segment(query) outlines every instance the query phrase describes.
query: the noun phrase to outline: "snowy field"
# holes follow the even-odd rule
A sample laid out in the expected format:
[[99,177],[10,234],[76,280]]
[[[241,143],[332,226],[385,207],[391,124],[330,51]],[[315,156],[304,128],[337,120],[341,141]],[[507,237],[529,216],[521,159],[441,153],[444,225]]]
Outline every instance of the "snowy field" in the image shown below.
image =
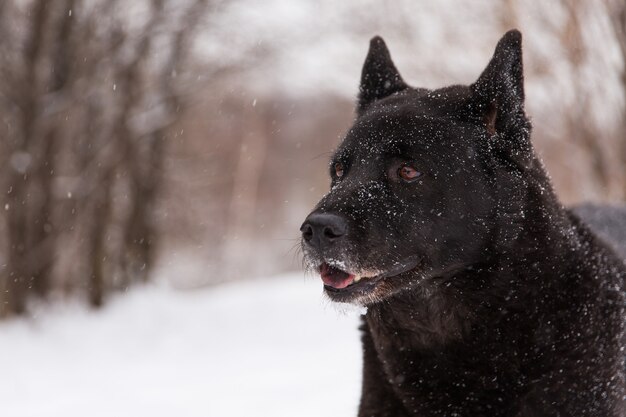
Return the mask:
[[39,309],[35,318],[0,323],[0,415],[10,417],[61,416],[65,417],[184,416],[222,417],[235,416],[355,416],[359,397],[361,356],[357,329],[358,311],[340,312],[321,296],[321,282],[312,277],[305,278],[299,273],[274,278],[191,291],[175,290],[164,284],[138,288],[115,298],[100,312],[89,311],[83,306],[48,306]]

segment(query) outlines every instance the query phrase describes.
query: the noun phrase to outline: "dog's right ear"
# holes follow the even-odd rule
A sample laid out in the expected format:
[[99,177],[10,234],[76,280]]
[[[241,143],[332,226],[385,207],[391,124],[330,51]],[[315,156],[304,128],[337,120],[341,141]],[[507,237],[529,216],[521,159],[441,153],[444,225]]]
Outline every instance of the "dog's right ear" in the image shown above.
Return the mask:
[[516,30],[511,30],[504,35],[497,44],[492,59],[477,81],[469,87],[472,91],[474,109],[481,116],[487,131],[492,136],[498,133],[503,133],[507,131],[520,131],[526,119],[524,111],[524,86],[522,56],[521,33]]
[[470,86],[472,94],[471,111],[478,122],[484,126],[486,132],[491,140],[489,141],[491,148],[495,153],[508,160],[525,167],[533,161],[533,153],[530,138],[531,124],[524,112],[524,87],[522,53],[522,37],[520,32],[516,30],[511,30],[504,35],[497,44],[493,57],[477,81]]
[[371,39],[368,53],[363,67],[359,91],[358,106],[357,108],[358,114],[362,114],[371,103],[408,87],[401,77],[392,60],[388,49],[383,39],[379,35]]

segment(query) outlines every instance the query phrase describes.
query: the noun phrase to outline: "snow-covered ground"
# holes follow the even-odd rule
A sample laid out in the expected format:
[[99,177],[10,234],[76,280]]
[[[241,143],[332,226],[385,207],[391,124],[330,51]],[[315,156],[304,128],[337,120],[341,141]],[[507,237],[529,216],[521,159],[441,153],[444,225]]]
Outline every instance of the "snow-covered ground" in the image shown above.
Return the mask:
[[222,417],[235,416],[355,416],[359,396],[361,359],[358,331],[358,311],[340,312],[321,296],[321,283],[313,278],[305,278],[299,273],[279,277],[198,290],[175,290],[165,284],[137,288],[112,300],[102,311],[93,312],[80,305],[41,307],[35,318],[0,323],[0,415],[10,417],[61,416],[65,417],[184,416]]

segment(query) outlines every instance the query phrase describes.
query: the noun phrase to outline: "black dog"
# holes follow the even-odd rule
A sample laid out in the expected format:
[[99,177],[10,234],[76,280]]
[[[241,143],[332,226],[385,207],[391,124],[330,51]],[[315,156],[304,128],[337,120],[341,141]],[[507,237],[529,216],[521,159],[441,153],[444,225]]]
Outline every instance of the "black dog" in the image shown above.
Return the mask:
[[500,40],[490,63],[474,84],[431,90],[409,87],[399,75],[381,38],[374,37],[363,69],[356,120],[335,153],[329,168],[333,186],[301,226],[306,263],[320,272],[327,295],[333,300],[368,306],[363,325],[364,366],[360,416],[626,416],[624,369],[625,263],[575,215],[561,206],[530,141],[530,123],[525,115],[521,39],[519,31],[510,31]]

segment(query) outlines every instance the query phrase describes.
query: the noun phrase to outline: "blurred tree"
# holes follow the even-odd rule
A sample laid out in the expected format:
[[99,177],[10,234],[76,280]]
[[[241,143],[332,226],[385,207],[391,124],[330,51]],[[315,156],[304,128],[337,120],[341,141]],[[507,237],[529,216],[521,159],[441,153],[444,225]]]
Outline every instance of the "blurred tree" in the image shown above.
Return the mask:
[[[617,134],[620,140],[621,147],[620,152],[622,166],[624,173],[622,177],[626,179],[626,2],[619,0],[609,0],[609,12],[612,17],[612,23],[615,34],[620,50],[622,61],[621,71],[620,75],[623,101],[622,106],[621,124],[618,128]],[[626,180],[624,182],[623,195],[626,200]]]
[[574,0],[564,0],[566,16],[565,23],[558,34],[559,39],[565,50],[566,56],[570,63],[574,74],[572,87],[577,91],[577,101],[565,114],[565,134],[574,141],[580,144],[589,158],[591,167],[591,172],[595,177],[596,184],[603,190],[609,190],[611,183],[609,169],[610,165],[605,154],[607,139],[601,140],[598,136],[598,130],[592,117],[587,117],[592,113],[591,108],[592,104],[591,99],[592,93],[588,87],[589,81],[586,76],[585,70],[590,60],[588,48],[583,38],[583,33],[586,28],[582,17],[593,15],[585,7],[591,7],[591,4],[580,3]]
[[71,257],[73,266],[69,271],[60,271],[69,287],[87,289],[91,305],[100,306],[107,291],[148,279],[158,234],[153,218],[163,171],[163,148],[184,101],[184,73],[181,69],[191,47],[191,36],[204,14],[207,0],[178,1],[148,0],[121,7],[120,1],[45,0],[15,1],[0,3],[0,74],[0,114],[3,124],[1,183],[4,190],[4,234],[2,243],[8,258],[0,276],[0,316],[23,313],[30,294],[46,296],[54,286],[54,272],[60,259]]

